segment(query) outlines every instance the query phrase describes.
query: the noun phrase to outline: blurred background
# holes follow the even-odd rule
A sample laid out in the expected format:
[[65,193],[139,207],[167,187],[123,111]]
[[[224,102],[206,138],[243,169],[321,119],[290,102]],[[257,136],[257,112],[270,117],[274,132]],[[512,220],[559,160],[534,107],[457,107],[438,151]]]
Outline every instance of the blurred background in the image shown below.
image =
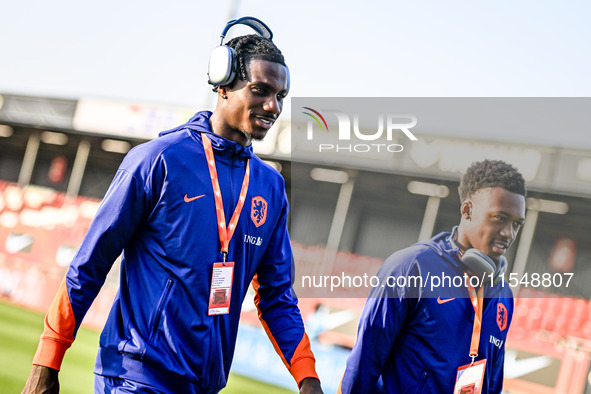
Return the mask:
[[[24,383],[42,326],[42,316],[28,311],[45,312],[123,156],[134,146],[155,137],[159,131],[183,123],[197,110],[213,108],[215,95],[207,84],[207,64],[210,51],[219,43],[219,34],[229,19],[249,14],[269,24],[291,70],[291,97],[582,97],[557,111],[544,127],[456,127],[454,122],[419,129],[419,141],[400,156],[370,160],[353,155],[326,160],[297,149],[298,135],[308,124],[293,116],[301,112],[300,103],[288,98],[282,118],[255,151],[282,172],[292,205],[290,222],[297,276],[325,270],[327,258],[335,261],[328,274],[374,272],[389,253],[456,225],[459,203],[456,188],[469,159],[502,158],[523,171],[529,186],[527,223],[508,255],[510,272],[573,273],[572,284],[520,290],[508,341],[505,390],[512,393],[590,393],[591,299],[591,142],[587,121],[576,127],[565,127],[564,114],[588,116],[591,90],[588,17],[591,7],[585,2],[497,2],[484,5],[466,1],[436,2],[377,1],[363,4],[351,1],[299,2],[228,1],[206,2],[106,1],[96,5],[64,0],[49,3],[27,0],[3,5],[0,33],[3,38],[0,66],[0,297],[3,313],[0,322],[0,370],[16,372],[0,374],[0,394],[19,391],[5,388]],[[349,350],[354,343],[358,319],[364,303],[363,294],[343,294],[338,297],[313,296],[299,291],[301,309],[312,339],[326,393],[335,391]],[[295,385],[260,328],[251,296],[246,298],[233,368],[234,390],[278,392],[278,387],[261,389],[262,381],[296,391]],[[118,285],[118,262],[86,318],[90,345],[79,350],[91,363],[82,372],[90,376],[96,349],[96,330],[101,328]],[[532,109],[527,119],[547,118],[555,106]],[[227,37],[249,33],[248,28],[235,27]],[[23,350],[18,345],[26,334],[34,343]],[[72,392],[93,392],[80,386]]]

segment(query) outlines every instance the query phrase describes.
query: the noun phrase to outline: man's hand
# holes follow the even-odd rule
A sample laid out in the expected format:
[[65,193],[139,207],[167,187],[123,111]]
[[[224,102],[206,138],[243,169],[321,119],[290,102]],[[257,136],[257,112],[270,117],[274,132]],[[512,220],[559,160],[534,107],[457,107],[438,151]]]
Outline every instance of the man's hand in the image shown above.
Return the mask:
[[304,379],[301,383],[300,388],[300,394],[323,394],[323,392],[321,388],[319,380],[315,378],[309,377]]
[[33,365],[33,368],[31,372],[24,388],[21,394],[59,394],[59,390],[58,371],[54,369],[37,365]]

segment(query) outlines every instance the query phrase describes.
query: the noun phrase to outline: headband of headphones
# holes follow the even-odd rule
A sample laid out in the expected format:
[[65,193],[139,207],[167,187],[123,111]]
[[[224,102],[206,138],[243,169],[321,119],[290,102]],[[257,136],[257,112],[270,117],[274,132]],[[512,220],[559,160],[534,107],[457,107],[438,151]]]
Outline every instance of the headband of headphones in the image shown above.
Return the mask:
[[248,16],[229,21],[223,30],[220,37],[220,45],[211,52],[208,70],[209,83],[214,86],[229,85],[233,80],[236,74],[235,55],[233,49],[223,44],[223,41],[228,31],[234,26],[238,24],[242,24],[250,27],[259,35],[269,40],[272,40],[273,34],[267,25],[257,18]]
[[250,16],[246,16],[241,18],[229,21],[223,30],[220,37],[221,37],[220,45],[222,45],[225,37],[230,28],[238,24],[246,25],[250,27],[254,30],[261,36],[267,39],[272,40],[273,34],[269,27],[265,23],[258,19]]

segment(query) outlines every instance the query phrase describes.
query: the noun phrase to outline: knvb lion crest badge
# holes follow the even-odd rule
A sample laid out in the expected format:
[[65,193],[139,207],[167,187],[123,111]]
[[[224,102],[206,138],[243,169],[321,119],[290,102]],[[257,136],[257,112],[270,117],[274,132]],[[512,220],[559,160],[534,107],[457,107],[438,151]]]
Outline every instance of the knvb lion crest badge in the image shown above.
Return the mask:
[[254,223],[256,227],[260,227],[262,225],[266,222],[268,205],[265,199],[260,196],[252,197],[251,212],[251,218]]
[[498,303],[497,306],[497,323],[500,330],[503,331],[507,328],[508,318],[508,312],[506,307],[502,303]]

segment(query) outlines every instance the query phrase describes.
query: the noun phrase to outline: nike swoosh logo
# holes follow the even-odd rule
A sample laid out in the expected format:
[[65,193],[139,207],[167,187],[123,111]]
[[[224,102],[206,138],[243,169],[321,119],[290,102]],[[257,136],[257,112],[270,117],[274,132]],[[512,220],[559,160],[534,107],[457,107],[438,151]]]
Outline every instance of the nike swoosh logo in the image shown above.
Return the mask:
[[188,203],[205,196],[205,194],[198,196],[189,198],[187,195],[188,194],[185,194],[184,199],[184,201]]
[[444,299],[442,300],[439,296],[437,299],[437,303],[439,304],[443,304],[447,302],[455,300],[457,298],[452,298]]

